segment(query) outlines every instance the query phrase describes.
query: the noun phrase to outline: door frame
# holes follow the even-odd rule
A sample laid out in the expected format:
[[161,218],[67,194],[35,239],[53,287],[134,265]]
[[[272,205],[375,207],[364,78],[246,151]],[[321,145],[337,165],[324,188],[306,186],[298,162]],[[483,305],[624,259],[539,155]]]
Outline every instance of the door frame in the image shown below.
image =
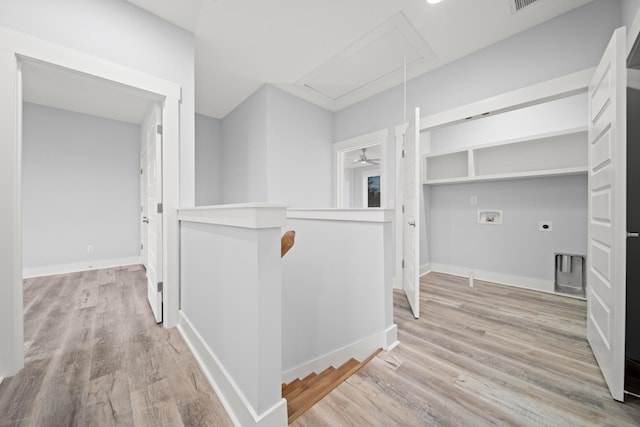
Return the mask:
[[163,222],[164,304],[163,313],[165,321],[164,326],[170,328],[177,325],[179,305],[179,229],[177,213],[179,198],[179,106],[181,99],[181,88],[179,84],[34,37],[0,26],[0,198],[4,201],[0,205],[0,351],[0,378],[15,375],[24,366],[23,335],[21,198],[22,106],[22,83],[20,65],[21,59],[40,61],[71,70],[122,84],[163,99],[163,128],[164,134],[163,179],[165,184],[163,188],[164,218]]
[[[591,68],[505,93],[459,107],[420,117],[420,133],[427,132],[436,128],[465,122],[470,117],[474,119],[484,117],[486,113],[497,114],[562,98],[587,91],[590,80],[596,68]],[[406,122],[395,126],[396,164],[396,195],[401,194],[401,187],[403,180],[401,161],[402,139],[408,125]],[[396,250],[395,263],[395,269],[394,289],[402,289],[401,271],[402,251],[402,233],[396,228],[395,244]],[[401,224],[403,216],[401,203],[395,203],[395,211],[396,224]],[[424,162],[421,158],[421,168],[424,173]],[[428,271],[420,271],[421,275],[428,273]],[[417,155],[423,156],[422,151]]]
[[387,175],[389,170],[388,163],[387,142],[388,130],[384,129],[359,136],[336,142],[334,142],[333,147],[334,205],[335,208],[344,208],[344,153],[377,145],[380,145],[380,164],[381,208],[386,208],[389,204],[388,178]]

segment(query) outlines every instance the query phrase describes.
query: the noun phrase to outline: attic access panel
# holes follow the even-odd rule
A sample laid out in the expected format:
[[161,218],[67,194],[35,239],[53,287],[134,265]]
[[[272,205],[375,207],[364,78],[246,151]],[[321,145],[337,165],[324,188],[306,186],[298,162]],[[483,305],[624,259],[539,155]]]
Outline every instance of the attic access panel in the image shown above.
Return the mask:
[[422,38],[403,13],[399,13],[361,38],[298,82],[298,83],[332,100],[336,101],[366,87],[386,79],[394,77],[399,84],[402,80],[405,61],[408,68],[414,65],[426,63],[435,60],[435,54],[432,49]]

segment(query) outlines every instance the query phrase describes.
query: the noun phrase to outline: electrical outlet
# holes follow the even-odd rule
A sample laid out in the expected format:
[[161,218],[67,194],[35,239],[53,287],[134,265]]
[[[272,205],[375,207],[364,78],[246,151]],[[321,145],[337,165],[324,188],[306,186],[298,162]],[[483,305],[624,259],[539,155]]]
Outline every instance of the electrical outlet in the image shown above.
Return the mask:
[[538,230],[542,232],[548,232],[552,231],[552,222],[548,221],[540,221],[539,223]]
[[89,253],[93,253],[94,251],[94,246],[95,245],[91,244],[87,246],[87,252]]
[[470,204],[473,205],[477,205],[478,201],[478,197],[474,195],[470,197]]

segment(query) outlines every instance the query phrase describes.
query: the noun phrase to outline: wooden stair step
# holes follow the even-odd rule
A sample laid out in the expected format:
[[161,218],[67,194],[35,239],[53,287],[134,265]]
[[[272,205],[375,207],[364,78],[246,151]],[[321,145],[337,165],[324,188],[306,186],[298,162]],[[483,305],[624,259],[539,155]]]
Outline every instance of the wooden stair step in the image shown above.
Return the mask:
[[290,424],[359,369],[367,363],[381,351],[381,349],[375,352],[364,361],[360,362],[353,358],[347,361],[338,368],[330,367],[318,374],[313,373],[301,380],[297,379],[287,384],[282,384],[282,396],[287,400],[288,414],[288,422]]
[[[287,394],[288,398],[294,401],[299,398],[300,394],[305,396],[309,393],[308,390],[316,383],[321,380],[323,373],[326,377],[330,371],[326,370],[319,374],[313,374],[306,377],[302,381],[300,385],[294,390]],[[335,368],[331,367],[327,369],[335,370]]]
[[305,383],[308,383],[313,380],[313,378],[317,377],[317,373],[311,373],[302,379],[298,378],[287,384],[282,384],[282,394],[283,396],[287,395],[291,395],[292,393],[305,385]]

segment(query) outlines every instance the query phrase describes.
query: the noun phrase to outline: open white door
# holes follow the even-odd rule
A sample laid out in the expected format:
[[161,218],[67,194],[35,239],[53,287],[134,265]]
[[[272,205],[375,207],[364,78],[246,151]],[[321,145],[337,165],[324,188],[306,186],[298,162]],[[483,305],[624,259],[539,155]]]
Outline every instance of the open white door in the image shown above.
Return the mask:
[[147,182],[146,178],[147,174],[146,170],[147,168],[147,156],[146,152],[147,148],[147,137],[145,132],[144,143],[141,144],[140,161],[140,219],[141,223],[140,232],[141,251],[140,254],[142,263],[146,271],[148,268],[148,253],[147,248],[148,240],[147,236],[148,230],[148,218],[147,195]]
[[403,155],[402,165],[403,169],[403,220],[401,229],[403,234],[403,287],[415,318],[419,318],[420,309],[419,304],[419,270],[420,256],[419,252],[420,220],[419,216],[420,208],[420,160],[419,156],[420,150],[420,129],[419,125],[420,117],[420,110],[416,107],[414,115],[410,121],[404,136]]
[[588,311],[587,322],[587,337],[613,398],[620,401],[624,399],[626,281],[626,97],[625,28],[616,30],[608,46],[589,86],[589,132],[588,259],[587,288]]
[[144,172],[146,185],[146,206],[147,214],[143,226],[147,226],[145,250],[148,285],[148,299],[157,323],[162,322],[162,243],[162,223],[163,219],[162,210],[162,153],[161,110],[157,105],[146,122],[146,168]]

